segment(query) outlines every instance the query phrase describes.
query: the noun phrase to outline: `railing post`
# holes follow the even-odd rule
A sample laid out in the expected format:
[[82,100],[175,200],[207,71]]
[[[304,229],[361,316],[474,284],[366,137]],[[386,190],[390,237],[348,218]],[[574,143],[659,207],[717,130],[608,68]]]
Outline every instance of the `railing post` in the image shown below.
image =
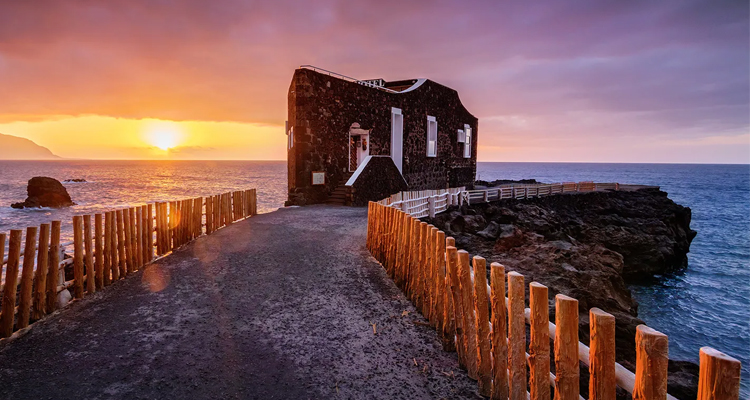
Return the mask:
[[463,320],[463,308],[458,268],[458,262],[457,249],[448,243],[449,237],[446,241],[447,249],[446,248],[447,260],[448,286],[452,301],[454,314],[453,316],[455,331],[455,347],[458,355],[459,365],[465,368],[466,364],[466,347]]
[[579,370],[578,347],[579,340],[578,335],[578,301],[562,294],[558,294],[555,298],[556,313],[555,318],[556,327],[554,344],[555,352],[555,400],[579,400]]
[[522,400],[526,399],[526,382],[525,335],[525,320],[524,313],[525,295],[524,276],[516,272],[510,272],[507,274],[508,284],[508,302],[509,316],[508,320],[509,365],[509,400]]
[[435,217],[435,198],[434,196],[430,196],[429,198],[428,196],[428,211],[430,219]]
[[734,400],[739,399],[740,380],[741,370],[741,362],[721,352],[709,347],[702,347],[700,350],[700,369],[697,400]]
[[56,308],[58,277],[60,250],[60,233],[61,221],[52,221],[51,226],[51,235],[49,251],[50,252],[48,273],[46,285],[47,298],[46,299],[46,312],[49,313],[53,312]]
[[485,202],[489,202],[488,197],[488,190],[484,190],[483,193],[483,201]]
[[487,397],[491,396],[492,386],[492,366],[490,354],[491,336],[489,322],[489,303],[487,293],[486,262],[484,258],[477,256],[473,257],[474,277],[474,290],[475,304],[478,363],[478,388],[480,395]]
[[658,400],[665,399],[667,394],[668,352],[668,339],[666,335],[651,328],[645,325],[638,325],[636,329],[636,362],[635,383],[633,393],[633,400]]
[[529,361],[530,371],[530,376],[529,383],[531,400],[549,400],[550,396],[550,384],[549,380],[550,368],[549,327],[548,292],[548,288],[536,282],[529,283],[530,329]]
[[508,399],[508,345],[506,333],[507,329],[507,311],[505,289],[505,267],[498,263],[491,263],[491,283],[492,319],[492,363],[493,384],[491,395],[491,400],[504,400]]
[[74,275],[74,298],[82,298],[84,293],[83,284],[84,255],[83,252],[83,221],[82,216],[73,216],[74,246],[74,269],[73,267]]
[[463,325],[467,350],[466,355],[466,364],[468,376],[475,381],[478,377],[478,371],[477,360],[478,356],[477,349],[477,343],[476,324],[474,312],[475,308],[474,303],[473,289],[471,279],[471,271],[469,261],[469,253],[463,250],[458,250],[458,265],[464,318]]
[[94,269],[95,273],[95,285],[97,290],[101,290],[104,285],[104,275],[103,277],[104,265],[103,240],[102,221],[102,214],[98,213],[94,217],[94,245],[95,267]]
[[111,212],[106,212],[104,215],[104,255],[103,278],[103,284],[108,287],[111,283],[110,273],[112,266],[112,250],[111,246],[112,240],[112,216]]
[[[15,309],[17,290],[17,284],[21,250],[22,230],[10,230],[8,257],[8,261],[6,267],[6,279],[3,291],[2,311],[0,313],[0,337],[8,337],[12,335],[15,316]],[[4,235],[2,243],[4,249]]]
[[589,386],[589,400],[615,400],[616,396],[615,353],[615,317],[597,308],[592,308],[589,313],[590,329],[590,342],[589,371],[590,375]]
[[26,231],[26,237],[24,249],[24,256],[23,265],[20,288],[20,295],[16,325],[16,329],[22,329],[28,326],[29,321],[32,298],[33,272],[35,260],[36,243],[37,231],[37,227],[28,227]]
[[89,295],[95,292],[95,277],[93,261],[93,245],[92,240],[91,217],[90,215],[83,215],[84,227],[84,238],[85,260],[84,265],[85,269],[86,291]]
[[[32,316],[35,320],[41,319],[46,313],[46,283],[48,264],[49,248],[50,228],[50,224],[41,224],[39,232],[39,244],[37,252],[37,267],[35,272],[34,295],[33,304],[34,312]],[[2,244],[4,245],[4,240]]]

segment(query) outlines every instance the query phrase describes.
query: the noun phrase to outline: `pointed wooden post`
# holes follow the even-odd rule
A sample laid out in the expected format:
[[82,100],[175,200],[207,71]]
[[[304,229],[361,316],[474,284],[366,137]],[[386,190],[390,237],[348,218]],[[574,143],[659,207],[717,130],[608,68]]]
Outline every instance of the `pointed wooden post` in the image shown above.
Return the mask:
[[74,243],[74,255],[73,259],[74,265],[73,272],[74,270],[74,291],[73,296],[76,298],[83,298],[84,294],[84,268],[83,221],[83,216],[74,216],[73,219]]
[[486,263],[485,259],[479,256],[473,256],[474,278],[474,292],[475,304],[478,363],[478,386],[480,395],[487,397],[491,396],[492,386],[492,365],[490,354],[491,336],[489,322],[489,302],[487,292],[487,276]]
[[509,395],[508,378],[508,353],[507,330],[507,314],[505,288],[505,270],[504,266],[498,263],[491,263],[491,281],[492,321],[492,363],[493,385],[490,398],[493,400],[507,400]]
[[548,288],[536,282],[529,283],[530,327],[530,334],[529,357],[528,363],[530,368],[530,376],[529,383],[531,400],[550,400],[550,374],[549,317]]
[[127,275],[125,234],[125,224],[124,217],[127,212],[121,209],[116,211],[117,232],[118,252],[118,269],[114,273],[113,280],[117,280],[123,278]]
[[104,217],[104,228],[103,251],[103,257],[102,282],[104,286],[109,286],[111,283],[112,255],[112,250],[111,246],[112,240],[112,216],[111,212],[105,212]]
[[95,251],[94,249],[95,261],[95,285],[97,290],[101,290],[104,286],[104,257],[103,242],[102,219],[102,214],[95,214],[94,223],[94,243]]
[[130,217],[130,209],[123,209],[124,234],[125,238],[126,268],[125,275],[132,273],[134,271],[133,248],[132,225],[132,221]]
[[61,221],[52,221],[51,226],[51,235],[49,251],[49,257],[46,286],[46,312],[49,313],[55,311],[57,304],[57,291],[60,259],[60,235]]
[[590,342],[589,371],[590,375],[589,384],[589,400],[616,400],[615,349],[615,317],[597,308],[593,308],[589,311],[590,331]]
[[525,288],[523,275],[513,271],[507,274],[508,284],[508,315],[509,371],[509,396],[510,400],[526,400],[526,370],[525,347],[526,342],[525,337],[525,318],[524,314],[525,304]]
[[558,294],[555,298],[556,311],[555,320],[556,327],[554,344],[555,356],[555,400],[578,400],[580,380],[578,353],[578,301],[562,294]]
[[37,227],[28,227],[26,231],[26,237],[24,249],[24,254],[23,267],[21,279],[18,315],[16,323],[16,329],[22,329],[28,326],[30,315],[32,299],[32,289],[34,269],[37,235]]
[[85,266],[86,290],[89,295],[95,292],[95,269],[94,265],[91,220],[91,215],[83,215],[84,225],[84,230]]
[[50,228],[50,224],[41,224],[39,232],[39,243],[37,251],[37,266],[34,279],[34,288],[33,311],[32,318],[35,320],[41,319],[46,313],[46,281],[48,273],[49,261],[49,250]]
[[20,259],[21,252],[22,230],[10,230],[8,257],[8,261],[6,267],[6,277],[3,293],[2,310],[0,313],[0,337],[4,338],[12,335],[15,316],[15,310]]
[[700,350],[700,370],[697,400],[739,400],[741,366],[740,361],[721,352],[709,347],[702,347]]
[[154,238],[154,212],[155,204],[147,204],[147,221],[146,225],[147,229],[146,235],[147,247],[147,256],[148,264],[154,260],[154,245],[155,247]]
[[469,262],[469,253],[463,250],[458,250],[458,266],[464,319],[463,323],[466,345],[466,364],[468,376],[472,379],[477,380],[478,376],[478,369],[477,360],[478,362],[476,323],[474,312],[475,309],[473,291],[473,286],[471,280],[471,268]]
[[455,326],[455,346],[457,353],[460,366],[466,368],[466,341],[464,336],[463,312],[464,308],[462,302],[459,274],[458,259],[457,249],[452,246],[448,246],[446,250],[447,254],[447,271],[449,279],[449,290],[453,301],[453,305]]
[[665,399],[667,394],[668,356],[668,336],[645,325],[638,325],[636,328],[636,362],[635,383],[633,393],[633,400],[648,400]]

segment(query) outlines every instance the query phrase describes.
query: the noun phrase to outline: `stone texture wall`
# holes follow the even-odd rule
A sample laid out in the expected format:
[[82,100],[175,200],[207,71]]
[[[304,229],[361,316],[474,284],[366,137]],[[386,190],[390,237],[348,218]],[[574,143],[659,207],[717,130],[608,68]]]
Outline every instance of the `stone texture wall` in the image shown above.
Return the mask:
[[408,190],[408,186],[391,158],[387,156],[373,156],[360,174],[352,187],[351,193],[352,205],[357,206],[364,206],[368,204],[368,201],[380,200],[398,192]]
[[[428,80],[415,90],[405,93],[390,93],[343,80],[306,69],[297,69],[293,77],[288,94],[288,125],[294,132],[294,144],[288,152],[289,194],[288,204],[304,205],[323,202],[338,185],[344,184],[348,176],[349,148],[349,128],[355,122],[360,124],[361,128],[370,130],[370,155],[390,155],[391,137],[391,107],[401,108],[404,122],[403,167],[402,172],[410,190],[436,189],[452,186],[472,186],[476,172],[476,153],[478,133],[478,120],[464,108],[455,90]],[[437,157],[426,157],[426,131],[428,115],[436,117],[438,125],[438,142]],[[463,158],[463,143],[457,143],[457,131],[466,125],[472,126],[472,158]],[[326,171],[326,185],[311,185],[312,171]]]

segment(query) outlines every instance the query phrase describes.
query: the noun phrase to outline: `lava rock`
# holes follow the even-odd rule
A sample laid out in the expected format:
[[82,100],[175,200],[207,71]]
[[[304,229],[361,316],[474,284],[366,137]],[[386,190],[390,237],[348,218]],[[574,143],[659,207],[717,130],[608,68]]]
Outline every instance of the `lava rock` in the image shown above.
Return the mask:
[[72,179],[67,179],[62,182],[66,183],[84,183],[88,182],[84,179],[80,178],[76,178]]
[[27,191],[28,197],[24,202],[16,203],[11,204],[11,207],[19,209],[24,208],[32,208],[47,207],[58,208],[71,206],[76,204],[72,200],[65,187],[57,179],[46,177],[34,177],[28,181]]
[[[678,272],[686,267],[687,253],[696,232],[690,228],[691,210],[674,203],[659,189],[643,189],[635,191],[622,191],[578,193],[519,200],[511,199],[452,208],[427,221],[440,229],[450,228],[459,248],[503,264],[508,271],[516,271],[524,275],[527,282],[536,281],[548,286],[551,297],[559,292],[579,300],[579,338],[586,344],[589,339],[588,309],[598,306],[616,317],[616,354],[618,362],[632,371],[635,365],[635,326],[645,323],[638,318],[638,305],[631,295],[627,283],[652,281],[657,276]],[[697,367],[691,362],[670,361],[669,390],[680,398],[695,398]],[[476,222],[486,218],[485,229],[476,230]],[[554,320],[555,311],[553,301],[550,305],[550,316]]]

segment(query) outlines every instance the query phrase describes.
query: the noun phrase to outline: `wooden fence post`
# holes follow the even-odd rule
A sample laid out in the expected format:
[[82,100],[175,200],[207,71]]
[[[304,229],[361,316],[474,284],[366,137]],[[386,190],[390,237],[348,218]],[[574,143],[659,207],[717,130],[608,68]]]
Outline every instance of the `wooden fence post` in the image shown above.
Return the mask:
[[555,319],[556,327],[554,344],[555,354],[555,400],[577,400],[579,396],[579,384],[578,335],[578,301],[562,294],[557,294],[555,298],[556,312]]
[[206,234],[209,234],[213,232],[213,204],[212,197],[210,196],[206,198]]
[[477,256],[473,256],[474,278],[474,290],[476,322],[476,334],[478,361],[478,386],[480,395],[487,397],[491,396],[492,384],[492,365],[490,355],[491,336],[489,322],[489,303],[487,293],[487,277],[486,262],[484,258]]
[[709,347],[702,347],[700,350],[700,370],[697,400],[735,400],[739,399],[741,367],[741,362],[721,352]]
[[93,261],[93,249],[91,225],[91,215],[83,215],[84,225],[84,238],[85,258],[85,262],[84,264],[85,268],[86,290],[88,294],[95,293],[95,275]]
[[615,317],[597,308],[593,308],[589,311],[590,331],[590,342],[589,371],[590,375],[589,384],[589,400],[616,400],[615,349]]
[[474,312],[475,308],[474,304],[473,287],[471,280],[471,268],[469,262],[469,253],[463,250],[458,250],[458,266],[461,292],[463,311],[463,322],[464,334],[466,345],[466,364],[468,376],[473,380],[477,380],[478,376],[478,369],[477,360],[478,356],[477,349],[477,341],[476,324]]
[[118,264],[119,268],[116,270],[114,275],[113,280],[117,280],[121,277],[123,278],[127,275],[126,256],[125,233],[125,225],[124,218],[125,212],[121,209],[116,211],[117,229],[118,253]]
[[666,335],[651,328],[645,325],[638,325],[636,329],[636,362],[635,383],[633,391],[633,400],[648,400],[665,399],[667,394],[668,354],[668,339]]
[[427,241],[428,224],[425,222],[420,222],[418,247],[419,253],[419,259],[417,271],[417,307],[424,317],[426,313],[425,306],[425,272],[427,260],[426,261],[427,253],[425,245]]
[[51,235],[49,251],[50,256],[49,261],[48,272],[46,284],[46,312],[49,313],[54,312],[56,308],[59,262],[60,264],[60,235],[61,221],[52,221],[51,226]]
[[134,249],[134,242],[133,233],[134,229],[133,224],[133,219],[132,207],[127,209],[123,210],[125,237],[126,263],[126,275],[131,273],[135,271]]
[[[39,243],[37,251],[37,266],[34,279],[34,288],[33,311],[32,318],[35,320],[41,319],[46,313],[46,281],[49,264],[48,258],[49,254],[50,224],[41,224],[39,232]],[[2,244],[4,245],[4,239]]]
[[148,263],[152,262],[154,259],[154,212],[155,204],[148,203],[147,208],[146,215],[147,225],[146,223],[147,229],[146,235],[147,247],[148,248],[147,253]]
[[134,247],[135,251],[135,266],[134,270],[138,270],[142,267],[144,258],[143,255],[143,230],[144,230],[142,209],[140,206],[136,206],[134,212],[135,217],[134,224],[134,236],[133,238],[135,243]]
[[102,214],[96,213],[94,220],[94,243],[95,269],[94,267],[95,275],[95,285],[97,290],[101,290],[104,285],[104,278],[103,274],[104,270],[104,258],[103,247]]
[[104,235],[103,252],[104,256],[103,260],[103,285],[108,287],[111,283],[112,255],[111,240],[112,232],[112,221],[111,212],[105,212],[104,217]]
[[526,399],[526,370],[525,347],[526,342],[525,337],[525,319],[524,315],[525,303],[525,293],[524,276],[514,271],[507,274],[508,284],[508,327],[509,359],[509,400]]
[[444,350],[446,349],[445,345],[447,341],[445,336],[446,314],[445,308],[446,298],[445,281],[446,277],[445,262],[445,233],[439,229],[435,235],[435,253],[434,257],[436,277],[434,286],[435,296],[435,310],[437,326],[436,327],[441,336]]
[[140,218],[141,224],[141,230],[140,234],[141,242],[141,267],[142,267],[150,262],[149,254],[150,255],[148,234],[149,234],[148,229],[150,225],[148,222],[148,206],[143,204],[140,208],[141,214]]
[[22,230],[10,230],[8,257],[8,261],[6,267],[6,279],[3,291],[2,311],[0,313],[0,337],[8,337],[12,335],[15,316],[15,310],[20,258],[21,252]]
[[18,308],[18,314],[16,324],[16,329],[22,329],[28,326],[30,314],[30,310],[32,299],[33,272],[34,268],[37,234],[37,227],[27,227],[26,234],[26,238],[24,248],[24,256],[22,274],[21,272],[20,296]]
[[530,376],[529,383],[531,400],[550,400],[550,361],[549,332],[548,287],[532,281],[529,285],[530,325],[530,335],[529,356]]
[[203,233],[203,197],[199,197],[194,200],[194,213],[195,217],[194,232],[194,238],[200,237]]
[[74,269],[73,267],[74,275],[74,298],[83,298],[84,292],[84,261],[83,228],[83,220],[82,216],[74,216],[73,219],[74,243]]
[[447,247],[446,251],[447,255],[447,267],[449,292],[452,298],[454,315],[453,317],[455,330],[455,346],[457,353],[460,366],[466,368],[466,344],[463,320],[464,320],[463,313],[464,308],[462,302],[462,298],[460,285],[457,248],[446,243]]
[[492,364],[493,384],[491,394],[491,400],[504,400],[508,399],[509,390],[508,383],[508,345],[506,333],[507,329],[507,314],[505,290],[505,267],[498,263],[491,263],[491,276],[490,283],[491,287],[492,325]]

